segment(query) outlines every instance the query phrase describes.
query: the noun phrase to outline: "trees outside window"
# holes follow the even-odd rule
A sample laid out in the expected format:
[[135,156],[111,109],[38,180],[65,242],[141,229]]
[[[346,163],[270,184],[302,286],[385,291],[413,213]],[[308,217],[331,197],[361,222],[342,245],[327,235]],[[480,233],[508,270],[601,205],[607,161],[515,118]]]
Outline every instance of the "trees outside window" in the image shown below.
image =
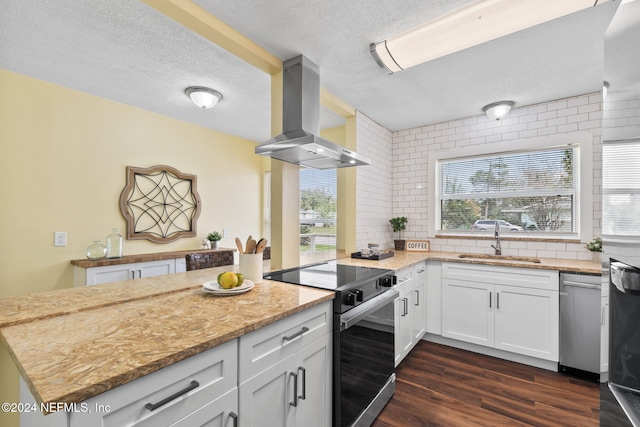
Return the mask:
[[526,232],[573,233],[577,231],[579,214],[576,199],[577,179],[574,164],[576,146],[524,152],[504,153],[460,159],[443,160],[439,161],[440,187],[439,196],[441,209],[440,216],[440,230],[468,231],[477,219],[504,220],[521,227]]

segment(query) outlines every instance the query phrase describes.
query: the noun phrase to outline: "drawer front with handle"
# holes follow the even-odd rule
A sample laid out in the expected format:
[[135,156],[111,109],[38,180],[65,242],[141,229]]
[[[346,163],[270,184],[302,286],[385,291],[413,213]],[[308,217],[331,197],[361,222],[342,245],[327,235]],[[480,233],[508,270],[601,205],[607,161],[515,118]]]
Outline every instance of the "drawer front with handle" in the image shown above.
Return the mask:
[[251,378],[312,342],[332,331],[332,302],[326,302],[240,337],[239,354],[239,379],[241,383]]
[[226,394],[237,386],[237,340],[233,340],[201,353],[99,395],[85,402],[92,412],[74,412],[70,414],[70,427],[94,425],[99,425],[104,427],[169,425],[200,409],[216,398]]

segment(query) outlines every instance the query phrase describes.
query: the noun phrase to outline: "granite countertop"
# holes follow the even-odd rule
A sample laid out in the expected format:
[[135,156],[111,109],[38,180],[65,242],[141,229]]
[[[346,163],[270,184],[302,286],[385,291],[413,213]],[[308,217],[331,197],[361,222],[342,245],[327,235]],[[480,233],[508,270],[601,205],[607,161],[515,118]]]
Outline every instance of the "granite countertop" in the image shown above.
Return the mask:
[[[469,254],[473,257],[465,258],[460,258],[460,255],[468,255],[459,253],[431,251],[429,252],[418,252],[394,251],[394,256],[379,261],[375,260],[358,259],[347,257],[338,259],[337,262],[341,264],[366,266],[391,269],[396,270],[423,261],[443,261],[480,264],[501,266],[518,267],[537,269],[554,270],[565,272],[574,272],[588,274],[601,274],[602,270],[601,264],[588,261],[565,259],[531,257],[541,261],[538,263],[522,260],[526,257],[514,257],[506,255],[497,258],[481,258],[486,255],[478,254]],[[479,256],[475,259],[473,256]]]
[[267,325],[333,298],[333,292],[265,280],[245,294],[222,298],[201,291],[203,281],[214,280],[223,267],[170,275],[28,295],[0,300],[0,332],[11,356],[38,403],[69,403],[82,401]]
[[233,248],[219,248],[217,249],[206,249],[188,250],[164,252],[130,255],[126,255],[120,258],[107,258],[96,260],[83,259],[71,260],[71,264],[78,267],[87,268],[111,265],[116,265],[140,262],[161,260],[177,258],[183,258],[189,254],[228,251],[237,252],[237,249]]

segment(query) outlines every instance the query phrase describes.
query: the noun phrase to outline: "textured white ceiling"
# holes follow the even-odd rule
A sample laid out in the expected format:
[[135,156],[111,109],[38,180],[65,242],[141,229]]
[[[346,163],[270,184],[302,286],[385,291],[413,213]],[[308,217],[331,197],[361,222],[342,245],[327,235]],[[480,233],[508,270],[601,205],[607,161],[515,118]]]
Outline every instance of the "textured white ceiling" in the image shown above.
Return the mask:
[[[480,114],[483,106],[496,100],[511,99],[518,105],[526,105],[600,90],[603,78],[603,35],[619,1],[614,1],[391,75],[380,69],[369,54],[369,45],[469,2],[465,0],[377,0],[373,2],[334,0],[195,0],[205,9],[283,60],[302,53],[320,66],[321,85],[391,131]],[[0,0],[0,67],[260,142],[270,138],[270,79],[267,75],[140,2],[129,0],[92,1],[62,0]],[[223,92],[224,100],[212,110],[198,110],[182,92],[189,85],[209,86]],[[328,127],[340,123],[342,119],[322,109],[321,126]]]
[[[90,1],[64,0],[0,0],[0,67],[23,74],[225,132],[254,140],[267,139],[270,135],[270,77],[141,2],[128,0]],[[215,109],[199,110],[183,92],[187,86],[207,86],[220,91],[224,98]]]

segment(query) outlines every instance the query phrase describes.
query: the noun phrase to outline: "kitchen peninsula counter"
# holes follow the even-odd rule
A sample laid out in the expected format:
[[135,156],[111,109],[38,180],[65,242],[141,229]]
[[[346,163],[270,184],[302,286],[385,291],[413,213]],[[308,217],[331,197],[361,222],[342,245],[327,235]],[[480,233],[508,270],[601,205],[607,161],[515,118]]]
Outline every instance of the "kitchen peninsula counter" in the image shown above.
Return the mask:
[[[396,270],[423,261],[440,261],[481,264],[508,267],[517,267],[537,269],[552,270],[563,272],[574,272],[588,274],[601,274],[602,268],[601,264],[590,261],[563,259],[530,257],[540,259],[539,263],[519,260],[519,257],[514,257],[506,255],[502,256],[498,259],[490,258],[473,258],[473,254],[464,254],[453,252],[442,252],[438,251],[422,252],[394,251],[394,256],[379,261],[346,257],[337,259],[337,263],[348,265],[366,266]],[[472,255],[467,258],[460,258],[460,255]],[[483,256],[481,253],[476,255]]]
[[231,270],[232,265],[169,275],[13,297],[0,300],[0,332],[14,361],[38,403],[70,403],[82,401],[304,310],[334,298],[333,292],[265,280],[246,293],[229,297],[219,297],[205,293],[201,288],[203,282],[216,279],[218,272]]

